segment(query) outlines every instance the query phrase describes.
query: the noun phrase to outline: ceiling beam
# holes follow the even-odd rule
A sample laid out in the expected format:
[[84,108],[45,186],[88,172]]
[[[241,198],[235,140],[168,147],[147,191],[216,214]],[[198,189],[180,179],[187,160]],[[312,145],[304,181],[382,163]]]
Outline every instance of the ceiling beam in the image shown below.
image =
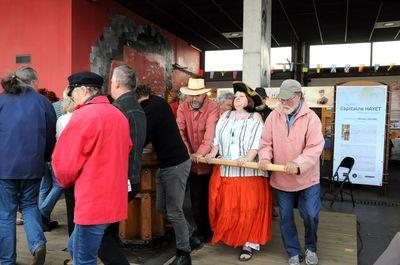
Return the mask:
[[225,39],[227,40],[233,45],[237,48],[239,49],[240,47],[235,43],[229,39],[225,38],[221,31],[220,31],[214,26],[209,22],[201,16],[194,10],[189,6],[181,0],[178,0],[181,4],[182,5],[186,8],[194,15],[206,24]]
[[280,46],[279,42],[278,42],[274,36],[273,36],[271,32],[271,37],[273,41],[274,39],[274,42],[278,45],[276,46]]
[[222,13],[237,27],[241,32],[243,28],[228,14],[227,13],[216,1],[217,0],[211,0],[211,1],[221,12]]
[[346,9],[346,13],[345,28],[345,33],[344,42],[347,43],[348,27],[348,21],[349,5],[349,0],[347,0]]
[[370,34],[369,41],[371,41],[374,31],[376,22],[378,21],[380,14],[383,4],[383,1],[381,1],[377,14],[377,15],[374,22],[372,30]]
[[396,40],[400,33],[400,30],[399,30],[394,38],[394,40]]
[[297,41],[300,41],[300,39],[296,32],[292,23],[285,9],[285,8],[282,3],[281,0],[278,0],[278,2],[279,2],[284,13],[290,26],[291,27],[293,32],[295,36]]
[[[238,30],[242,31],[243,30],[242,26],[241,26],[228,14],[227,13],[216,1],[217,0],[211,0],[212,3],[227,17],[238,29]],[[271,32],[271,37],[273,41],[278,45],[276,46],[280,46],[279,42],[276,39]]]
[[145,0],[146,3],[155,9],[167,16],[172,20],[179,24],[181,26],[193,33],[195,34],[202,39],[213,46],[218,49],[221,49],[221,47],[207,39],[205,36],[189,27],[184,23],[179,20],[166,11],[155,4],[154,3],[153,1],[149,0]]
[[321,43],[322,44],[324,43],[321,29],[318,16],[317,10],[315,2],[315,0],[313,0],[313,3],[314,11],[317,23],[320,37]]

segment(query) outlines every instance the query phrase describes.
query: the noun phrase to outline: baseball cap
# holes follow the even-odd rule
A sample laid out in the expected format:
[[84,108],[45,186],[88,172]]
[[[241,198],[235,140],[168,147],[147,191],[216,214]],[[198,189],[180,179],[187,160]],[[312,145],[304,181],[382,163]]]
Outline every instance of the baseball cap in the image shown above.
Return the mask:
[[279,90],[278,98],[281,99],[286,100],[292,97],[294,93],[298,92],[302,92],[301,88],[301,84],[296,80],[292,79],[288,79],[283,81],[280,87],[280,92]]

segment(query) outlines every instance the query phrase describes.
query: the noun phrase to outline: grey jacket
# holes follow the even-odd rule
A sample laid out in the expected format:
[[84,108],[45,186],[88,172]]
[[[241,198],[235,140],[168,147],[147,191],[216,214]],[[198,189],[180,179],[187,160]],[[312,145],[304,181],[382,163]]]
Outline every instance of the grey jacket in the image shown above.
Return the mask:
[[129,156],[129,174],[128,176],[130,180],[132,185],[138,184],[140,182],[141,164],[141,159],[146,137],[146,117],[144,112],[136,97],[136,93],[133,91],[124,94],[114,101],[113,104],[116,107],[126,116],[129,122],[130,128],[130,135],[133,146]]

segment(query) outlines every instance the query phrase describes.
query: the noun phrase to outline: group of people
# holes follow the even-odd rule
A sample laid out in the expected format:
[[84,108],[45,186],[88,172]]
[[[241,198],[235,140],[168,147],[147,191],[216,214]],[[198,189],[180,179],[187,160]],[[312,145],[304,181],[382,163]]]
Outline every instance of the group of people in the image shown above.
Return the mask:
[[[176,256],[172,264],[184,265],[191,264],[190,253],[209,241],[213,245],[220,243],[241,248],[239,260],[246,261],[251,259],[255,251],[272,239],[271,223],[273,210],[272,201],[273,193],[279,207],[281,234],[291,265],[301,264],[303,257],[308,265],[317,264],[317,230],[320,207],[319,190],[319,158],[324,144],[320,120],[303,99],[300,82],[285,79],[278,96],[282,102],[272,113],[265,103],[265,92],[261,87],[254,90],[242,82],[233,82],[234,94],[226,96],[221,105],[207,98],[208,91],[203,79],[190,78],[187,85],[179,90],[184,95],[178,103],[171,107],[163,98],[152,95],[150,88],[144,85],[137,86],[135,71],[125,64],[113,69],[108,98],[103,92],[103,77],[91,72],[79,72],[68,77],[68,85],[63,94],[63,99],[51,105],[47,99],[34,91],[39,79],[33,68],[26,67],[2,79],[1,83],[4,90],[0,98],[0,265],[10,265],[16,263],[16,213],[21,210],[30,251],[33,257],[32,264],[44,264],[46,255],[46,241],[43,231],[43,222],[50,221],[50,213],[63,190],[66,198],[69,236],[68,251],[72,260],[66,260],[64,264],[97,264],[97,257],[105,264],[130,265],[122,250],[119,238],[118,222],[127,218],[128,202],[134,199],[139,190],[142,151],[145,145],[151,143],[160,165],[156,179],[156,207],[173,226],[176,243]],[[48,195],[46,211],[40,211],[39,189],[47,168],[54,179],[53,189]],[[297,198],[299,210],[305,226],[305,254],[300,246],[294,219],[293,209]],[[187,187],[190,191],[191,209],[195,224],[190,224],[185,218],[183,204]],[[236,161],[236,166],[212,166],[211,159],[217,157]],[[267,172],[271,163],[284,165],[284,172]],[[245,162],[257,162],[259,169],[248,169]],[[199,163],[199,158],[205,158],[206,163]]]

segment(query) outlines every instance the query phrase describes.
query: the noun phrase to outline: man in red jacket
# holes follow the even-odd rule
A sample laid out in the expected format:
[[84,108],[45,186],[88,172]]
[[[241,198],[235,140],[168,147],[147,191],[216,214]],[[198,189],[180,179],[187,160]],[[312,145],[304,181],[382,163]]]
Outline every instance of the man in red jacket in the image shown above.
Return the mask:
[[110,104],[106,96],[101,96],[101,89],[103,82],[103,78],[95,73],[87,72],[80,72],[69,77],[69,94],[77,105],[76,109],[70,121],[62,133],[57,144],[52,157],[52,162],[55,174],[61,186],[68,187],[75,184],[75,205],[74,216],[75,228],[68,243],[68,249],[75,265],[97,265],[98,250],[105,230],[110,224],[127,218],[128,170],[129,153],[132,146],[128,120],[117,108]]

